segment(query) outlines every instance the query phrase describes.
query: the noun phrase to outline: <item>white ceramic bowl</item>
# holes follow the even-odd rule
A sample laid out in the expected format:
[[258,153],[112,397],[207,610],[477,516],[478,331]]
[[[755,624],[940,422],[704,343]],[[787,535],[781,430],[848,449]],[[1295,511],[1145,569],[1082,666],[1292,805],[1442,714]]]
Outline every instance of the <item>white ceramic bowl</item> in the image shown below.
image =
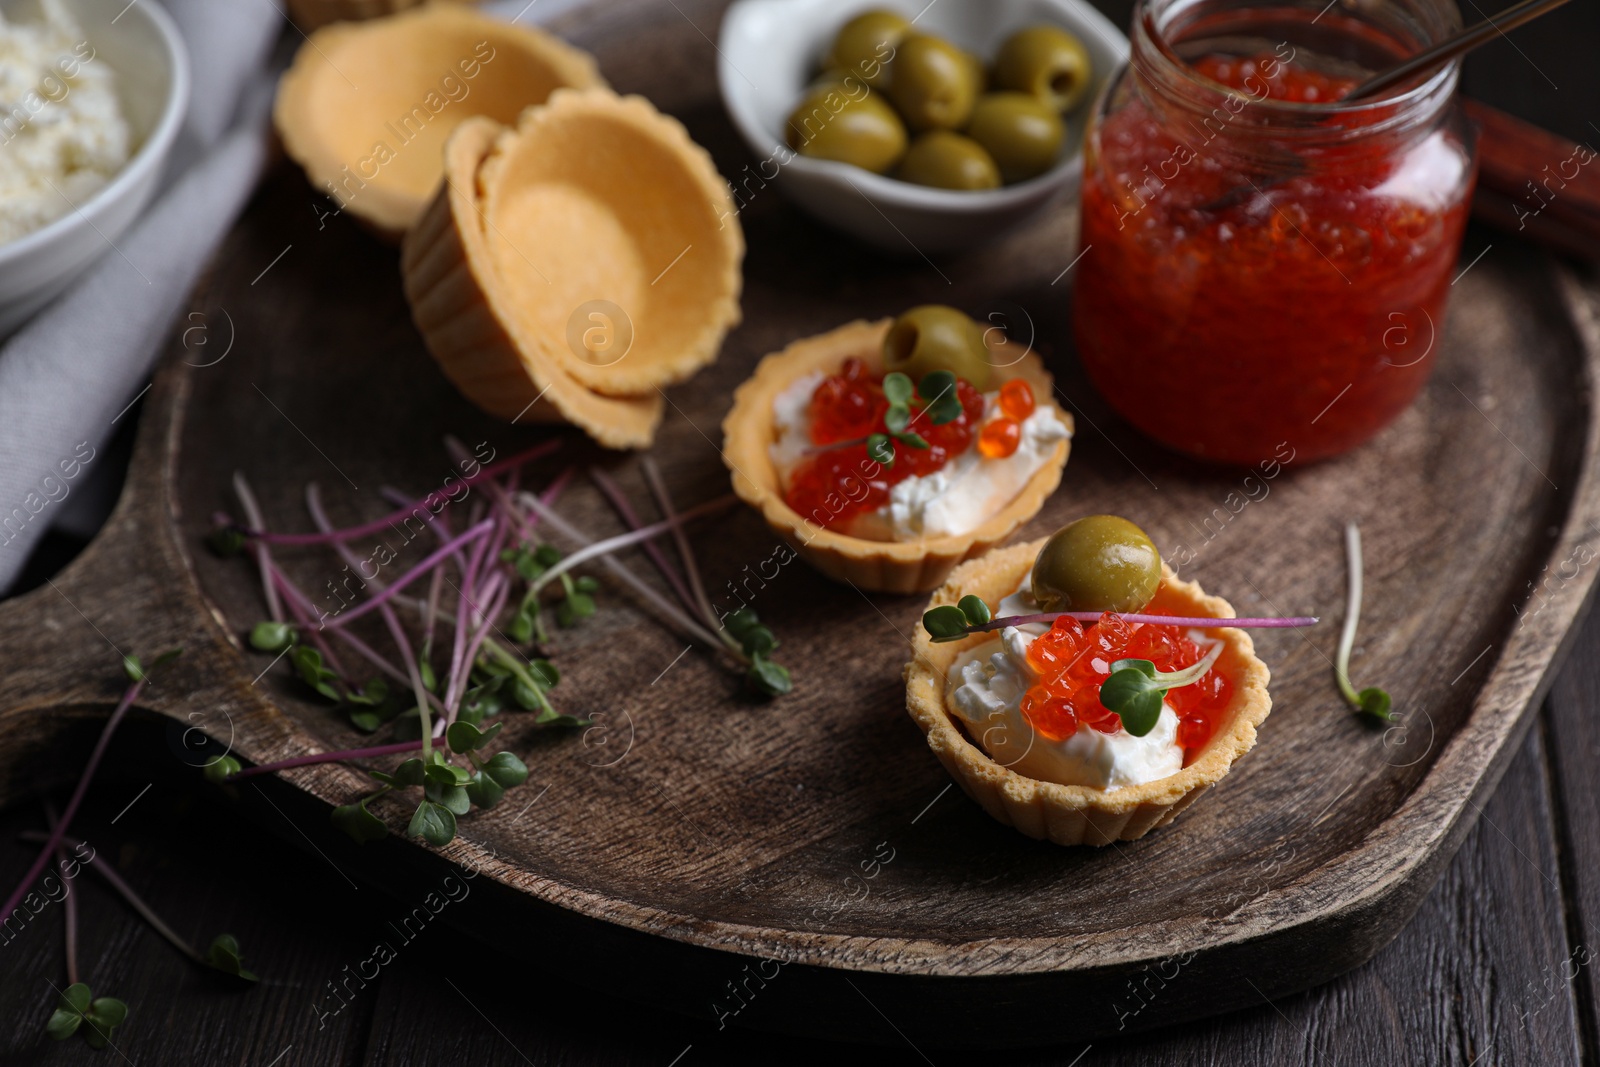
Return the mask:
[[[95,53],[94,62],[108,64],[115,72],[120,101],[137,147],[129,161],[107,185],[53,222],[13,242],[0,245],[0,337],[10,333],[97,260],[109,252],[150,199],[189,103],[190,77],[188,52],[171,17],[152,0],[66,0],[66,4]],[[7,17],[31,22],[39,17],[35,0],[0,0],[0,8]]]
[[[1117,27],[1082,0],[834,0],[738,0],[725,14],[719,41],[719,85],[726,109],[760,163],[735,177],[732,188],[741,202],[764,180],[770,180],[800,206],[820,220],[883,250],[908,255],[949,251],[988,241],[1021,223],[1060,196],[1075,195],[1081,179],[1083,134],[1086,117],[1106,80],[1127,60],[1129,42]],[[1083,103],[1071,114],[1061,159],[1050,171],[1026,182],[987,191],[950,191],[914,185],[841,163],[795,155],[784,146],[784,127],[839,27],[853,15],[875,7],[895,10],[916,19],[916,27],[948,39],[989,62],[1008,35],[1030,24],[1053,23],[1078,36],[1091,56],[1093,84]]]

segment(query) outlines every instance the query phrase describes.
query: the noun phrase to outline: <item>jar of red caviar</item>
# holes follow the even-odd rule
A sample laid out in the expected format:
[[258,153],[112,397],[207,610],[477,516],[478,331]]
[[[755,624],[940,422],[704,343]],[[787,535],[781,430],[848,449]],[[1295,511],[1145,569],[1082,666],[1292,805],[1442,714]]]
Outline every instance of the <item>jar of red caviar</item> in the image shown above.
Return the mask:
[[1299,460],[1334,456],[1370,438],[1408,407],[1431,371],[1476,172],[1475,138],[1456,103],[1457,64],[1369,100],[1341,103],[1339,97],[1369,75],[1429,45],[1460,26],[1451,0],[1253,2],[1234,0],[1142,0],[1134,14],[1130,63],[1105,92],[1088,133],[1082,200],[1082,258],[1076,281],[1074,323],[1078,350],[1090,377],[1112,406],[1140,429],[1172,448],[1214,461],[1256,464],[1288,445]]

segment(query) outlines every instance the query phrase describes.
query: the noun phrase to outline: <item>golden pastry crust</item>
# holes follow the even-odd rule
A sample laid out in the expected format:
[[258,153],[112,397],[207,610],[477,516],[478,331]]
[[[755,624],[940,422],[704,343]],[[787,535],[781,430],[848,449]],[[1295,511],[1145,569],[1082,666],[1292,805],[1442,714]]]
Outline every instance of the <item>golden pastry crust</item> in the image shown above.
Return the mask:
[[[1254,746],[1257,730],[1270,712],[1269,669],[1254,653],[1253,641],[1246,630],[1225,627],[1206,631],[1226,646],[1215,667],[1234,682],[1234,692],[1225,717],[1199,757],[1175,775],[1111,791],[1039,781],[1016,773],[994,761],[969,737],[962,720],[948,708],[947,673],[960,653],[993,637],[979,633],[959,642],[935,643],[919,625],[913,640],[913,657],[905,669],[908,712],[925,735],[932,750],[963,790],[994,818],[1032,837],[1066,845],[1102,845],[1118,840],[1133,840],[1171,821],[1230,771],[1233,762]],[[962,595],[977,594],[992,604],[1016,590],[1045,542],[1041,540],[998,550],[958,568],[930,600],[929,608],[958,601]],[[1149,610],[1153,613],[1229,618],[1236,614],[1226,600],[1205,594],[1196,583],[1179,581],[1164,563],[1162,584]]]
[[[882,371],[881,346],[891,320],[855,321],[821,335],[802,339],[763,359],[753,375],[735,391],[733,407],[723,422],[724,456],[736,494],[762,514],[770,527],[792,545],[801,556],[827,576],[869,590],[902,593],[926,591],[937,587],[959,563],[982,554],[1009,537],[1035,514],[1058,485],[1070,450],[1070,437],[1058,443],[1055,452],[1008,505],[970,533],[902,541],[872,541],[827,529],[788,507],[768,450],[776,437],[774,401],[796,378],[813,371],[835,372],[848,357],[861,358],[874,373]],[[1006,375],[1028,381],[1040,406],[1050,406],[1071,431],[1073,418],[1053,404],[1053,381],[1036,354],[1009,341],[991,342],[992,363]]]
[[581,428],[602,445],[613,448],[646,448],[652,441],[665,407],[660,393],[634,398],[610,398],[592,392],[565,372],[563,364],[547,357],[547,345],[517,336],[501,287],[483,282],[494,275],[484,236],[485,219],[477,198],[477,173],[503,129],[496,123],[482,118],[470,120],[457,129],[446,148],[445,182],[403,245],[402,271],[405,290],[415,322],[444,373],[470,399],[488,413],[517,422],[568,422]]
[[385,18],[334,23],[315,30],[301,46],[279,85],[273,120],[288,154],[303,167],[311,184],[381,238],[395,242],[415,223],[434,195],[441,176],[443,147],[459,124],[478,115],[511,124],[526,106],[544,102],[558,87],[605,88],[593,57],[538,29],[494,19],[457,4],[431,4]]
[[[503,131],[478,175],[481,207],[492,224],[485,236],[498,281],[508,290],[506,305],[517,335],[544,342],[547,355],[588,388],[612,396],[638,396],[685,380],[716,359],[724,336],[739,321],[744,243],[732,197],[710,158],[676,119],[663,115],[641,96],[620,97],[605,91],[556,90],[545,106],[524,110],[515,128]],[[593,301],[611,305],[591,319],[614,348],[625,329],[632,338],[624,352],[584,358],[587,318],[574,325],[574,314]]]

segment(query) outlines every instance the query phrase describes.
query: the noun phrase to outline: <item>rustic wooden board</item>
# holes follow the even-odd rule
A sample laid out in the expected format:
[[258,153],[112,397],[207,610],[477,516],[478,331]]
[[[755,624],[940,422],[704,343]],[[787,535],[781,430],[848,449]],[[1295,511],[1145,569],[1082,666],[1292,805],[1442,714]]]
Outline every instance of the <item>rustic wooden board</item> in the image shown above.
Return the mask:
[[[1375,443],[1349,457],[1246,485],[1243,472],[1200,468],[1148,446],[1102,407],[1071,360],[1064,270],[1077,252],[1070,208],[1006,243],[951,262],[885,261],[838,242],[766,188],[748,202],[745,317],[716,366],[675,391],[656,453],[681,504],[726,491],[717,428],[731,392],[760,356],[796,337],[933,299],[1005,315],[1050,363],[1080,429],[1063,488],[1022,536],[1038,536],[1077,514],[1113,510],[1140,520],[1169,558],[1194,553],[1184,570],[1249,613],[1322,613],[1329,623],[1307,634],[1264,634],[1276,708],[1253,755],[1169,830],[1108,850],[1066,850],[1028,840],[992,822],[954,789],[903,712],[900,671],[922,600],[862,595],[790,564],[756,596],[800,678],[796,693],[772,706],[744,700],[734,680],[614,592],[602,617],[556,644],[564,708],[609,717],[611,743],[506,730],[532,769],[528,800],[468,820],[446,856],[481,866],[501,887],[506,942],[527,944],[583,979],[701,1014],[736,1006],[722,988],[757,957],[784,961],[785,999],[754,998],[735,1023],[882,1040],[845,1002],[863,996],[921,1044],[1025,1044],[1155,1025],[1250,1003],[1317,983],[1370,957],[1411,915],[1496,783],[1593,580],[1596,430],[1590,402],[1597,356],[1596,295],[1528,251],[1500,249],[1464,273],[1440,339],[1441,365],[1422,400]],[[116,690],[111,646],[148,653],[179,643],[190,652],[147,704],[258,761],[355,743],[357,737],[286,675],[237,645],[262,608],[251,568],[209,556],[199,544],[236,468],[250,475],[275,526],[303,522],[302,485],[319,480],[340,523],[382,515],[381,484],[428,492],[449,472],[438,440],[446,432],[508,452],[544,434],[488,423],[456,396],[423,352],[398,289],[396,257],[343,219],[319,223],[316,196],[294,171],[278,169],[229,241],[196,305],[210,336],[203,354],[180,339],[150,399],[130,484],[112,526],[53,587],[0,607],[0,643],[13,667],[0,725],[12,756],[39,750],[55,725],[102,708]],[[716,102],[710,71],[717,4],[665,6],[637,1],[575,13],[559,29],[597,53],[608,79],[678,114],[731,177],[747,162]],[[1339,529],[1359,518],[1368,544],[1368,603],[1357,660],[1361,677],[1388,685],[1407,718],[1402,732],[1367,730],[1342,711],[1329,675],[1344,582]],[[392,881],[429,867],[425,851],[393,841],[358,853],[333,839],[320,810],[357,794],[363,775],[326,765],[284,776],[304,793],[297,825],[337,867]],[[754,515],[740,512],[697,535],[714,590],[771,557],[775,542]],[[569,434],[562,462],[600,462],[638,492],[634,460],[597,453]],[[308,588],[339,574],[331,554],[280,553]],[[580,487],[562,508],[594,530],[616,528],[604,502]],[[895,854],[864,897],[849,878],[883,841]],[[0,766],[0,798],[41,783],[15,759]],[[1129,991],[1153,969],[1171,979],[1146,1009]]]

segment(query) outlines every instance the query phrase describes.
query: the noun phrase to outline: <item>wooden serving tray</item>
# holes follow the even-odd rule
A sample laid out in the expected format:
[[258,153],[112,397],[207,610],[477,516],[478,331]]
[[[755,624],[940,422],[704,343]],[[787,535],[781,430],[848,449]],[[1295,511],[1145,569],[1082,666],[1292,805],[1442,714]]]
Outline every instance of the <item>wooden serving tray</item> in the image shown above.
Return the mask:
[[[1384,435],[1353,455],[1312,467],[1289,460],[1274,475],[1198,467],[1160,451],[1110,415],[1077,370],[1067,316],[1075,211],[966,258],[888,262],[842,242],[752,182],[742,221],[749,246],[743,323],[729,338],[719,363],[672,392],[656,454],[682,507],[727,491],[720,418],[733,390],[766,351],[855,318],[937,300],[1001,316],[1055,374],[1079,432],[1061,491],[1020,536],[1041,536],[1073,516],[1116,511],[1144,524],[1167,557],[1245,613],[1322,615],[1307,632],[1258,633],[1258,648],[1273,670],[1274,711],[1255,751],[1175,825],[1110,849],[1056,847],[993,823],[949,781],[903,710],[901,672],[922,597],[871,596],[820,579],[797,561],[749,582],[754,605],[782,638],[792,695],[752,702],[736,679],[607,585],[603,613],[577,631],[561,634],[559,706],[601,720],[606,733],[544,733],[509,719],[508,745],[526,757],[529,783],[492,812],[465,819],[443,859],[399,838],[358,849],[326,823],[326,805],[350,801],[368,780],[348,766],[302,768],[272,796],[326,861],[405,895],[419,867],[437,877],[447,862],[480,866],[502,916],[489,937],[524,954],[530,991],[556,976],[737,1024],[922,1046],[1022,1045],[1148,1027],[1262,1001],[1310,986],[1370,958],[1408,920],[1494,788],[1591,590],[1599,528],[1593,400],[1600,295],[1534,251],[1503,244],[1465,271],[1438,340],[1440,362],[1426,394]],[[0,606],[7,685],[0,700],[0,800],[54,781],[30,761],[66,728],[105,713],[120,684],[112,647],[148,656],[175,644],[187,649],[142,702],[175,729],[196,727],[256,762],[353,745],[361,739],[283,666],[239,646],[263,610],[253,568],[202,547],[210,515],[234,509],[233,470],[250,476],[274,527],[310,529],[301,501],[315,480],[340,524],[378,517],[389,482],[420,495],[438,487],[450,469],[439,440],[448,432],[507,454],[554,431],[512,428],[482,418],[443,380],[422,348],[398,287],[396,254],[341,218],[319,222],[320,199],[288,165],[276,168],[217,259],[145,407],[137,454],[114,520],[85,554],[51,585]],[[584,8],[555,27],[597,56],[618,90],[643,92],[681,118],[730,177],[747,163],[715,96],[711,40],[720,6],[639,1]],[[1353,718],[1333,685],[1331,659],[1344,603],[1343,522],[1359,520],[1367,545],[1367,602],[1354,670],[1360,684],[1385,684],[1404,726],[1382,731]],[[776,543],[755,514],[741,510],[694,532],[714,591],[771,572]],[[644,500],[636,459],[590,449],[575,433],[547,468],[600,463]],[[616,530],[610,509],[580,478],[560,509],[592,531]],[[278,551],[307,589],[339,574],[332,553]]]

